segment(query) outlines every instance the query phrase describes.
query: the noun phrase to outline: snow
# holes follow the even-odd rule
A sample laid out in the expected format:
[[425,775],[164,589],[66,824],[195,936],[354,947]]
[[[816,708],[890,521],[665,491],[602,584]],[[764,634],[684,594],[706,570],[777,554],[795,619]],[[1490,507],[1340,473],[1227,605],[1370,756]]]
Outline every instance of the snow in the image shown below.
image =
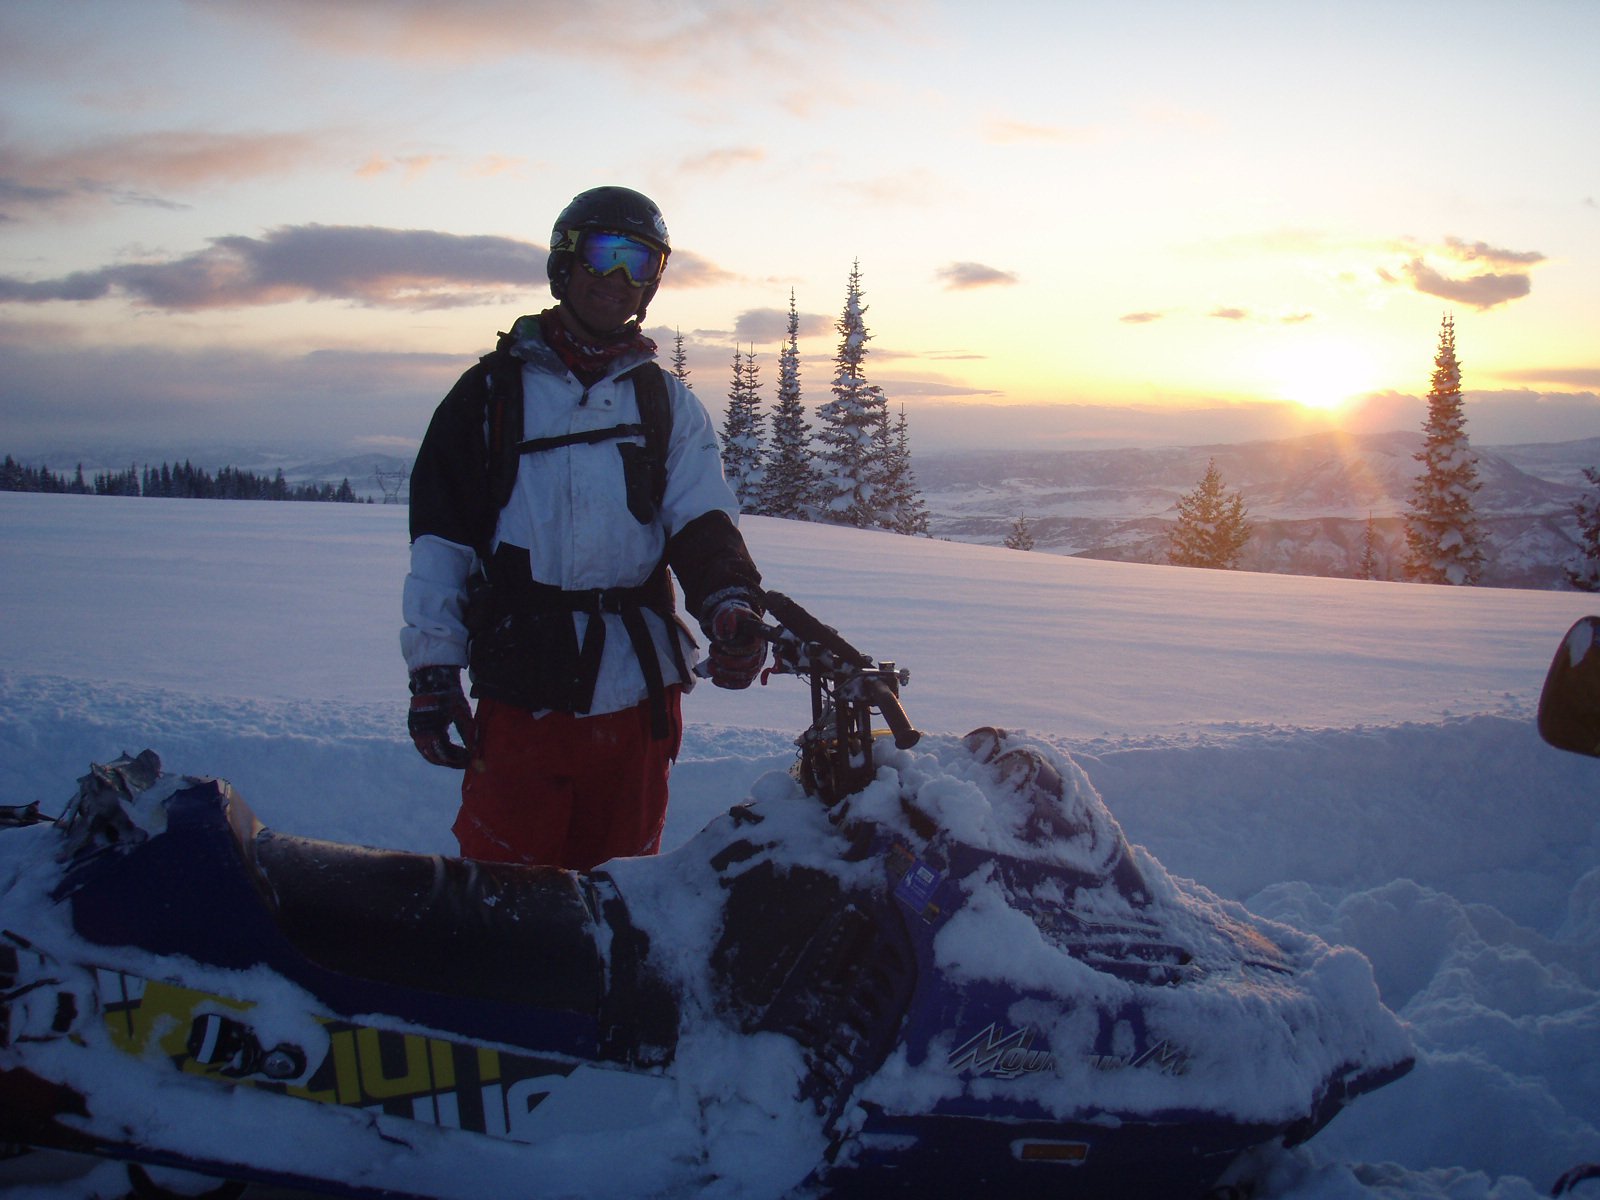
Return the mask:
[[[1070,758],[1139,850],[1217,904],[1293,925],[1336,946],[1321,967],[1335,992],[1370,974],[1417,1044],[1418,1066],[1408,1077],[1358,1102],[1309,1143],[1264,1162],[1269,1200],[1385,1198],[1515,1200],[1544,1195],[1561,1172],[1600,1153],[1600,764],[1540,744],[1531,719],[1546,668],[1569,626],[1595,604],[1584,594],[1419,586],[1108,563],[749,518],[742,525],[771,588],[789,593],[867,652],[911,669],[905,704],[936,755],[949,736],[989,723],[1020,731]],[[0,509],[0,802],[59,811],[88,763],[151,746],[171,771],[227,777],[271,827],[306,836],[449,853],[457,777],[419,759],[404,732],[405,690],[396,637],[407,524],[401,507],[6,495]],[[809,699],[793,679],[739,694],[699,687],[687,701],[689,728],[674,778],[667,841],[677,845],[747,795],[778,801]],[[813,1147],[803,1127],[774,1138],[771,1115],[729,1102],[723,1154],[729,1181],[791,1177]],[[684,1063],[738,1097],[781,1092],[795,1068],[780,1045],[735,1049],[711,1041],[686,1048]],[[9,1199],[74,1200],[121,1189],[120,1169],[104,1165],[41,1183],[0,1175]],[[991,822],[986,837],[1005,837],[1004,820],[963,803],[962,784],[913,756],[909,767],[929,773],[924,801],[952,821]],[[1017,970],[1029,946],[1010,956],[952,926],[941,949],[976,971]],[[287,1159],[316,1154],[311,1127],[262,1128]],[[704,907],[680,902],[675,919],[692,926]],[[649,1157],[607,1153],[619,1172]]]

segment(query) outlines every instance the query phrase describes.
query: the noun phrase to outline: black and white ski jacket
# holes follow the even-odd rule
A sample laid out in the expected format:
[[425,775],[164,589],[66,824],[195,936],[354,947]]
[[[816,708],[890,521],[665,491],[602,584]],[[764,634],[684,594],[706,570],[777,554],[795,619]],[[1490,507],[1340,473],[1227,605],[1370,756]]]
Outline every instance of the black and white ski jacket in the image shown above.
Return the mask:
[[[724,478],[711,417],[691,390],[669,374],[665,376],[672,415],[665,488],[652,521],[642,523],[629,508],[623,456],[615,439],[567,445],[522,456],[508,502],[496,514],[487,481],[485,416],[486,369],[482,363],[467,371],[434,413],[411,476],[411,559],[403,593],[402,650],[407,667],[468,664],[467,587],[483,555],[505,545],[525,548],[532,580],[567,591],[642,587],[665,561],[680,581],[689,615],[699,618],[706,598],[729,588],[758,589],[760,578],[737,529],[738,504]],[[522,363],[523,439],[553,438],[641,422],[633,382],[619,378],[649,356],[623,357],[606,378],[585,388],[537,334],[537,322],[523,321],[510,352]],[[590,619],[607,621],[604,649],[588,713],[599,714],[633,707],[648,695],[644,670],[618,615],[574,612],[570,615],[580,642]],[[695,663],[696,641],[678,620],[648,610],[644,614],[666,683],[694,684],[692,674],[678,667]],[[643,435],[624,439],[643,445]]]

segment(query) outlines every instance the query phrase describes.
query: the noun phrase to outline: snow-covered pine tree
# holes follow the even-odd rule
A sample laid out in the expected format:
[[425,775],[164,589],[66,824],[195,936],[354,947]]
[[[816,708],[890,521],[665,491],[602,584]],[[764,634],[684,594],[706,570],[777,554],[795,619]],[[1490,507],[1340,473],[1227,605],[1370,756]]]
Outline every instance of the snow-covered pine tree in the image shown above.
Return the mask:
[[822,520],[861,528],[877,528],[884,524],[879,498],[881,486],[874,450],[886,419],[886,401],[880,389],[868,381],[864,367],[870,335],[866,327],[858,261],[852,265],[843,311],[835,327],[841,338],[835,358],[835,375],[832,385],[833,399],[820,406],[817,439],[821,444],[818,467],[820,479],[819,515]]
[[811,427],[802,399],[799,375],[798,329],[799,321],[794,294],[791,290],[787,337],[780,354],[776,402],[770,421],[770,432],[762,493],[762,511],[768,515],[793,519],[810,519],[817,503],[818,481],[811,448]]
[[1424,448],[1413,457],[1424,466],[1415,484],[1406,520],[1407,557],[1405,567],[1408,578],[1425,583],[1468,585],[1478,583],[1483,567],[1482,535],[1473,507],[1473,497],[1479,487],[1476,459],[1470,448],[1463,415],[1459,364],[1457,360],[1453,316],[1443,317],[1429,395]]
[[1569,583],[1578,590],[1590,592],[1600,591],[1600,469],[1588,466],[1584,471],[1585,478],[1597,490],[1580,497],[1574,505],[1574,512],[1578,522],[1580,538],[1580,552],[1564,566],[1564,572]]
[[764,428],[765,416],[762,410],[760,391],[760,369],[753,345],[747,347],[743,365],[744,387],[748,411],[751,465],[745,477],[741,506],[743,510],[755,514],[765,514],[763,499],[765,488],[766,433]]
[[906,414],[902,404],[892,430],[887,421],[881,425],[877,440],[876,463],[880,476],[881,493],[878,502],[882,527],[907,535],[927,536],[929,532],[929,515],[912,467]]
[[1025,513],[1019,513],[1003,543],[1006,548],[1025,551],[1032,551],[1035,547],[1035,540]]
[[675,328],[673,353],[671,359],[671,373],[683,383],[688,384],[690,372],[688,368],[683,336],[680,329]]
[[1363,536],[1361,558],[1358,565],[1358,577],[1365,580],[1378,580],[1379,572],[1376,552],[1377,538],[1373,514],[1369,513]]
[[762,439],[759,391],[759,372],[752,347],[747,360],[736,345],[734,352],[733,371],[727,409],[720,437],[724,474],[743,512],[755,512],[759,504],[762,454]]
[[1195,489],[1177,500],[1178,518],[1169,538],[1168,561],[1174,565],[1223,569],[1237,569],[1239,557],[1252,532],[1246,517],[1245,505],[1240,492],[1227,493],[1220,472],[1212,458],[1202,480]]

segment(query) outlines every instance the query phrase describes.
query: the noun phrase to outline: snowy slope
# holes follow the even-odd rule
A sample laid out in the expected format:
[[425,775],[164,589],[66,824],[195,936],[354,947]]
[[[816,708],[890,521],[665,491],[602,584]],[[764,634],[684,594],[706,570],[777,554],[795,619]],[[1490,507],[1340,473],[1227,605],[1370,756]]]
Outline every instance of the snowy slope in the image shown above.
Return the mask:
[[[1412,1076],[1358,1104],[1304,1148],[1275,1161],[1271,1197],[1298,1200],[1383,1196],[1519,1199],[1544,1194],[1561,1170],[1600,1153],[1600,764],[1544,748],[1529,722],[1546,666],[1568,624],[1591,609],[1592,598],[1567,593],[1449,589],[1103,563],[751,519],[744,526],[770,586],[791,593],[873,655],[911,668],[907,710],[925,730],[955,734],[988,722],[1026,730],[1075,757],[1128,833],[1178,875],[1367,954],[1388,1002],[1411,1024],[1422,1058]],[[268,823],[292,833],[447,852],[455,779],[416,757],[403,733],[404,687],[396,634],[406,523],[400,508],[0,495],[0,802],[60,806],[88,761],[151,745],[173,770],[229,777]],[[688,702],[689,736],[676,772],[668,839],[679,842],[789,759],[807,700],[792,679],[743,694],[698,689]],[[109,1177],[94,1172],[45,1187],[12,1186],[10,1196],[88,1196]]]

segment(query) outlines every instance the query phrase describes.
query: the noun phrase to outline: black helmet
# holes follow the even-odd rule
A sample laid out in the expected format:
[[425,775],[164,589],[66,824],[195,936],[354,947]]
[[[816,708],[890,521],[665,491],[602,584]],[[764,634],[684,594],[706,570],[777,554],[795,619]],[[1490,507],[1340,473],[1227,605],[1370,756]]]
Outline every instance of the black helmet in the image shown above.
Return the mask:
[[[664,218],[655,203],[639,192],[621,186],[603,186],[585,191],[573,198],[557,217],[551,236],[547,273],[552,294],[558,301],[564,298],[579,238],[587,231],[600,230],[629,234],[657,246],[665,258],[671,253],[670,241]],[[640,321],[659,285],[659,281],[644,290],[638,312]]]

